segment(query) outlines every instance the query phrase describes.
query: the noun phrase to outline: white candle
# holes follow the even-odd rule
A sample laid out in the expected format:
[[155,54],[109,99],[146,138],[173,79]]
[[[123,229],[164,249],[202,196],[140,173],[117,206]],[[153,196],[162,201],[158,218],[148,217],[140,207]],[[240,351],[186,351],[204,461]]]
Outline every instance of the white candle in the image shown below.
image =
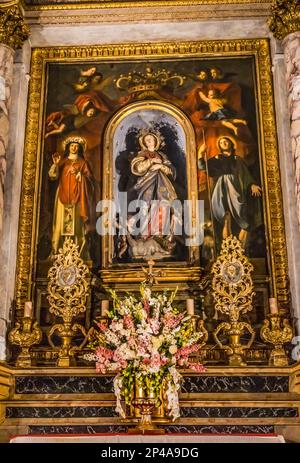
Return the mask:
[[188,315],[193,316],[194,314],[194,299],[187,299],[186,302],[186,307]]
[[101,303],[101,315],[102,317],[106,317],[108,316],[109,308],[109,300],[102,300]]
[[277,314],[278,312],[277,299],[275,298],[269,298],[270,313],[273,314]]
[[32,302],[31,301],[27,301],[26,303],[25,301],[24,310],[24,317],[32,318],[33,312]]

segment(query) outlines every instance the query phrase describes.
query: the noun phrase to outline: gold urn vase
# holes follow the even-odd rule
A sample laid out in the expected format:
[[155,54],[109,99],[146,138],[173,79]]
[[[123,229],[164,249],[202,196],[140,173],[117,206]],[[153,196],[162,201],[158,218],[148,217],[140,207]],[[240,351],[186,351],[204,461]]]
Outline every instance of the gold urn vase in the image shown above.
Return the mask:
[[153,419],[157,422],[165,422],[166,421],[164,402],[164,382],[163,380],[158,392],[151,384],[141,380],[140,377],[136,376],[129,412],[130,416],[129,419],[134,422],[138,421],[138,425],[134,428],[129,428],[128,433],[133,434],[164,434],[165,432],[163,428],[158,428]]

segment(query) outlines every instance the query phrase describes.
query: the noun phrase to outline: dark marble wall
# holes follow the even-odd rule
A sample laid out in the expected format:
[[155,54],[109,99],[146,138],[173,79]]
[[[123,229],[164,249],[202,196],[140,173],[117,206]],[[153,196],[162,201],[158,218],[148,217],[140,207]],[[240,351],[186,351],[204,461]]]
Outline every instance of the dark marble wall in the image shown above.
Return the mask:
[[184,377],[184,381],[181,390],[184,393],[197,393],[201,392],[206,393],[215,393],[219,392],[226,393],[234,392],[239,393],[239,392],[252,393],[258,392],[262,393],[269,392],[288,392],[289,378],[284,376],[206,376],[200,375],[198,376],[190,376]]
[[104,417],[117,417],[118,415],[115,411],[115,407],[108,407],[86,406],[66,407],[68,406],[60,407],[51,407],[47,406],[43,407],[6,407],[6,418],[81,418]]
[[[274,418],[282,418],[299,417],[298,408],[294,407],[263,407],[259,408],[255,407],[181,407],[181,417],[196,418]],[[72,407],[51,407],[47,406],[43,407],[22,407],[10,406],[6,408],[6,418],[75,418],[110,417],[114,417],[118,416],[114,407],[80,406]]]
[[[283,393],[288,391],[288,376],[209,376],[199,375],[197,376],[185,376],[181,391],[184,393],[216,393],[220,392],[224,393],[241,392],[249,393],[258,392],[264,393],[269,392]],[[113,393],[113,377],[109,376],[52,376],[20,376],[16,377],[16,393],[21,394],[47,394],[98,393]]]
[[262,418],[285,417],[299,417],[298,408],[294,407],[259,407],[261,408],[253,407],[181,407],[180,409],[181,417],[208,418]]
[[20,376],[16,377],[16,393],[21,394],[50,394],[95,393],[113,393],[113,377],[109,376],[103,376],[97,375],[99,376]]

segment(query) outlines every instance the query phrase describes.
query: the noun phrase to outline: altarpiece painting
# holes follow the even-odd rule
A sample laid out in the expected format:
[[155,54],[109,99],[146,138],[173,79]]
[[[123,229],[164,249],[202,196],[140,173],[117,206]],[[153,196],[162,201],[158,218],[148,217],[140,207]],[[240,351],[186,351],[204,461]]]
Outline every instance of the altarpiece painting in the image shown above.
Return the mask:
[[[139,269],[150,259],[155,261],[166,287],[179,285],[184,295],[198,290],[220,250],[222,240],[232,233],[239,238],[255,269],[254,278],[257,291],[257,306],[263,308],[268,297],[275,294],[283,306],[288,304],[286,259],[272,95],[268,42],[264,40],[234,41],[100,47],[37,49],[33,52],[20,222],[17,294],[17,307],[30,296],[40,308],[40,322],[45,325],[49,322],[45,294],[47,274],[52,260],[66,237],[72,237],[96,278],[106,286],[136,283]],[[119,206],[123,200],[127,212],[121,216],[119,209],[115,211],[114,234],[100,234],[106,218],[105,203],[111,199]],[[200,229],[201,243],[186,245],[187,231],[175,232],[186,221]],[[133,210],[128,206],[141,199],[148,212],[151,206],[151,225]],[[163,200],[175,201],[180,212],[160,206]],[[198,200],[202,201],[203,214],[198,214]],[[91,306],[97,306],[97,297],[92,295]],[[183,207],[189,201],[191,208]],[[139,233],[133,233],[138,225]]]

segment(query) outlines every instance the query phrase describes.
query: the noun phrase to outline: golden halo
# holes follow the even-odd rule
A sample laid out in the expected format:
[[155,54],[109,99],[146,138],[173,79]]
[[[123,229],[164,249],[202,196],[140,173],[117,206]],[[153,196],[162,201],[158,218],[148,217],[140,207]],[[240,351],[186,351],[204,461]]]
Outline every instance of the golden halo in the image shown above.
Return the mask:
[[227,136],[220,136],[217,140],[217,146],[220,150],[221,149],[219,145],[220,140],[225,138],[226,139],[230,140],[232,143],[235,150],[236,150],[236,146],[237,146],[236,142],[232,137],[225,135]]
[[159,137],[154,133],[150,131],[149,132],[141,134],[138,139],[139,141],[139,143],[142,149],[146,150],[148,149],[144,142],[144,138],[149,135],[153,136],[156,141],[155,149],[156,151],[159,147],[161,143],[161,141]]
[[76,143],[82,146],[83,150],[83,152],[85,152],[87,145],[87,143],[85,139],[79,136],[70,136],[66,138],[63,143],[63,150],[65,151],[67,146],[71,143]]

